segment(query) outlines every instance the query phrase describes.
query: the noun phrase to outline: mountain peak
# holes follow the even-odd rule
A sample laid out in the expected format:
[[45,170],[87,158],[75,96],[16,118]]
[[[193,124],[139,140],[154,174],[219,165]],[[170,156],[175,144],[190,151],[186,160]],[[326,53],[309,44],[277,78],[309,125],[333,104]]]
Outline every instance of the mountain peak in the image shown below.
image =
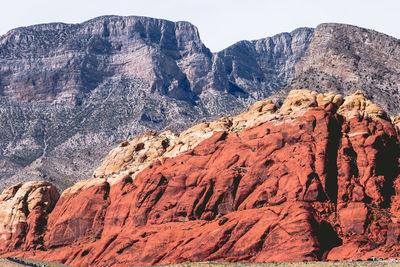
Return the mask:
[[306,49],[312,33],[311,29],[295,31],[293,35],[286,33],[254,42],[250,41],[236,44],[217,53],[212,53],[202,42],[197,28],[189,22],[175,22],[154,18],[131,16],[103,16],[78,24],[53,23],[37,25],[16,29],[1,37],[0,42],[0,102],[5,109],[0,121],[3,141],[0,145],[0,163],[3,167],[0,178],[9,180],[9,185],[21,180],[38,179],[55,180],[59,188],[64,188],[77,180],[90,174],[112,146],[130,136],[135,136],[151,129],[160,130],[166,128],[173,130],[181,129],[196,121],[226,113],[236,112],[269,95],[288,83],[294,76],[294,66]]
[[379,32],[350,25],[333,23],[325,23],[317,26],[314,32],[307,50],[295,66],[295,79],[277,94],[282,98],[290,91],[294,89],[309,88],[316,91],[323,92],[332,91],[343,94],[352,94],[361,89],[372,100],[393,115],[398,113],[400,104],[400,40]]

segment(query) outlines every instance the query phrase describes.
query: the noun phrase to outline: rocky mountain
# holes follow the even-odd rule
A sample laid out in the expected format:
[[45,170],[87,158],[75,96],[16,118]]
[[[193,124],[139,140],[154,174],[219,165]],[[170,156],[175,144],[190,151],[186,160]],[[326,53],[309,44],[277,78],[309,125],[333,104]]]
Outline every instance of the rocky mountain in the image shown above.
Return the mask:
[[294,66],[307,48],[313,29],[304,28],[255,41],[242,41],[214,54],[201,42],[197,28],[188,22],[174,22],[143,17],[104,16],[79,24],[54,23],[14,29],[0,37],[0,176],[2,187],[18,182],[30,180],[45,180],[54,182],[58,188],[64,189],[80,179],[89,177],[110,149],[121,141],[129,139],[150,129],[180,129],[203,119],[242,109],[282,88],[294,77]]
[[285,88],[277,93],[277,99],[284,99],[289,91],[295,89],[308,88],[322,93],[331,91],[343,94],[351,94],[361,89],[371,100],[384,108],[392,115],[397,115],[400,111],[400,40],[375,31],[349,25],[337,24],[321,24],[315,30],[306,53],[296,65],[296,78]]
[[367,259],[372,256],[384,258],[400,258],[400,223],[399,219],[400,197],[400,118],[390,119],[384,109],[367,99],[362,91],[346,97],[332,93],[320,94],[307,90],[295,90],[290,93],[279,109],[268,99],[256,103],[246,112],[234,117],[225,117],[210,123],[201,123],[177,135],[167,131],[157,134],[151,131],[121,144],[112,150],[91,179],[79,182],[62,193],[59,199],[52,186],[47,183],[32,182],[23,186],[17,185],[5,191],[0,197],[0,204],[5,212],[0,214],[1,230],[0,255],[51,260],[77,266],[89,265],[94,266],[109,265],[116,266],[164,264],[194,261],[248,261],[252,262]]

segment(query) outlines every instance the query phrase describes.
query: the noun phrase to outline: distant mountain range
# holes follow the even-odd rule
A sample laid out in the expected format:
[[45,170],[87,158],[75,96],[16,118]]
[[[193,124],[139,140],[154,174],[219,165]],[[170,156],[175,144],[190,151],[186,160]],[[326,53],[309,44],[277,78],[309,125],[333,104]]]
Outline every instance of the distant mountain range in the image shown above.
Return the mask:
[[239,112],[256,101],[271,96],[278,102],[282,100],[289,90],[303,87],[322,92],[330,91],[349,94],[361,89],[372,99],[393,114],[399,111],[400,97],[400,45],[399,40],[380,33],[347,25],[333,24],[322,24],[315,29],[303,28],[255,41],[241,41],[217,53],[212,53],[201,41],[196,27],[187,22],[172,22],[153,18],[104,16],[79,24],[65,24],[59,23],[38,25],[11,30],[0,38],[0,176],[4,188],[19,181],[36,180],[46,180],[54,182],[59,188],[64,189],[78,180],[89,177],[110,149],[121,141],[131,138],[150,129],[164,129],[179,130],[202,120]]

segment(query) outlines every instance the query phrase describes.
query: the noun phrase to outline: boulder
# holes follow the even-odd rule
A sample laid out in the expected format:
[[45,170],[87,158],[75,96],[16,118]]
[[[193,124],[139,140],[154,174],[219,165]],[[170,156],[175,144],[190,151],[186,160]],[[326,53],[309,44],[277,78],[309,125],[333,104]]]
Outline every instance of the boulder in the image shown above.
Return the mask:
[[25,248],[35,248],[42,245],[41,242],[45,231],[47,220],[47,214],[51,212],[59,198],[59,194],[56,187],[50,183],[46,182],[28,182],[17,184],[3,191],[0,197],[0,250],[16,249],[22,246]]

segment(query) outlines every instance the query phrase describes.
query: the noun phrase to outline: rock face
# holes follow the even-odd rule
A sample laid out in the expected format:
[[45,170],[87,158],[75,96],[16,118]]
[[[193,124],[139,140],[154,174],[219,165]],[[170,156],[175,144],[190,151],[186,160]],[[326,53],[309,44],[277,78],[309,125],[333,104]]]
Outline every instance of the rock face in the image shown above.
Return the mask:
[[111,148],[122,141],[152,129],[160,130],[166,128],[176,130],[191,124],[196,120],[219,116],[224,113],[247,107],[255,101],[266,97],[288,83],[294,76],[294,66],[306,49],[313,30],[305,28],[255,41],[242,41],[218,53],[211,53],[201,41],[196,27],[187,22],[173,22],[151,18],[106,16],[97,18],[80,24],[47,24],[15,29],[0,38],[0,177],[4,186],[27,180],[50,180],[60,188],[69,187],[81,177],[88,177]]
[[370,100],[382,107],[392,115],[399,113],[400,95],[400,40],[374,31],[349,25],[337,24],[321,24],[315,30],[306,53],[296,65],[296,78],[283,91],[279,91],[276,98],[284,99],[286,94],[291,90],[305,88],[324,93],[331,91],[342,94],[349,95],[354,93],[358,90],[362,90]]
[[[22,243],[19,249],[9,245],[1,248],[1,254],[46,259],[74,265],[110,265],[117,266],[163,264],[193,261],[283,261],[366,259],[370,257],[400,257],[399,235],[400,183],[400,149],[399,128],[393,124],[380,107],[368,101],[361,92],[345,97],[331,93],[320,94],[306,90],[299,90],[291,92],[279,110],[270,100],[258,102],[246,113],[195,126],[178,136],[165,132],[158,134],[150,132],[121,144],[110,153],[103,164],[96,172],[98,176],[80,182],[63,193],[52,211],[48,214],[47,229],[41,240],[42,252]],[[197,144],[194,140],[196,135],[203,141]],[[201,135],[211,135],[202,140]]]
[[16,249],[22,247],[25,249],[41,249],[40,244],[46,229],[47,214],[51,212],[59,198],[59,194],[55,186],[47,182],[28,182],[23,184],[21,183],[15,185],[4,191],[0,196],[0,250],[7,248],[12,248]]

